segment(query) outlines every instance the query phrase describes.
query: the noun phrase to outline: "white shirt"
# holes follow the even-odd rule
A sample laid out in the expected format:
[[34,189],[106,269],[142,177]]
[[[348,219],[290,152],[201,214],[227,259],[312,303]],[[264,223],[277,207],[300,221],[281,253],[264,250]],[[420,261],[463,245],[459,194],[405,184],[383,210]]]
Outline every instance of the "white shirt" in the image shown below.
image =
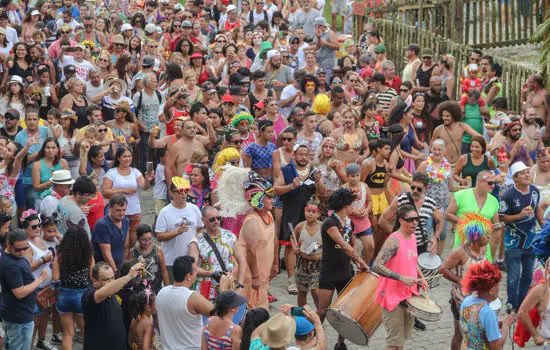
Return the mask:
[[72,19],[69,23],[65,23],[62,18],[56,21],[57,28],[61,27],[63,24],[67,24],[68,25],[72,28],[73,32],[73,34],[76,28],[77,27],[81,25],[81,24],[74,19]]
[[[299,90],[292,84],[290,84],[283,89],[281,93],[280,100],[286,100],[295,95]],[[289,106],[282,108],[279,109],[280,114],[281,114],[287,118],[288,118],[291,112],[295,105],[295,102],[292,102]]]
[[157,166],[155,173],[155,183],[153,189],[153,199],[167,200],[167,190],[168,192],[167,186],[165,182],[165,174],[164,169],[165,169],[164,165],[163,165],[159,163]]
[[190,349],[197,350],[201,350],[201,344],[203,327],[202,314],[195,315],[190,313],[188,307],[188,301],[190,296],[195,292],[184,286],[175,286],[172,285],[163,287],[156,298],[156,305],[159,322],[159,326],[162,330],[162,341],[164,350],[186,350]]
[[64,73],[63,68],[68,65],[74,65],[76,69],[76,75],[80,80],[84,82],[88,81],[88,77],[89,71],[94,66],[88,61],[84,59],[80,62],[77,62],[73,56],[63,55],[63,62],[59,61],[59,67],[62,72],[62,80],[64,80]]
[[137,169],[131,168],[130,174],[125,176],[120,174],[116,168],[112,168],[105,174],[105,178],[110,179],[113,183],[113,188],[126,188],[130,187],[136,189],[136,192],[132,195],[123,194],[127,201],[126,215],[133,215],[141,213],[141,208],[139,200],[139,196],[137,179],[142,176],[141,172]]
[[188,226],[188,230],[170,240],[161,242],[161,246],[164,251],[166,266],[172,266],[177,257],[187,255],[188,247],[190,241],[197,234],[197,229],[203,227],[202,218],[199,208],[195,205],[187,202],[185,208],[179,209],[170,204],[163,208],[159,213],[156,223],[155,232],[166,232],[175,231],[182,223],[186,222]]
[[104,81],[102,80],[100,81],[100,85],[99,87],[95,87],[89,82],[91,81],[86,82],[86,97],[90,100],[95,96],[104,90],[104,85],[103,87]]
[[9,42],[13,44],[20,42],[18,37],[17,32],[14,28],[8,26],[5,28],[6,32],[6,37],[8,41]]

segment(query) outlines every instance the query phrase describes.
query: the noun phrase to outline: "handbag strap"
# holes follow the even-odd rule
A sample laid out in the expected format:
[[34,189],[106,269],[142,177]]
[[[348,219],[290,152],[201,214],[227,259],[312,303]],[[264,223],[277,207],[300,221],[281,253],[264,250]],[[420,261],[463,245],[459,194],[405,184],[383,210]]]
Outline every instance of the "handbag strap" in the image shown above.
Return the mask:
[[204,232],[204,237],[207,242],[213,251],[221,267],[223,272],[227,272],[227,269],[225,264],[222,258],[220,253],[215,244],[210,237],[207,232]]
[[462,154],[461,153],[458,147],[451,136],[449,131],[448,130],[444,125],[443,128],[446,132],[447,132],[448,136],[451,141],[451,142],[455,148],[458,154]]

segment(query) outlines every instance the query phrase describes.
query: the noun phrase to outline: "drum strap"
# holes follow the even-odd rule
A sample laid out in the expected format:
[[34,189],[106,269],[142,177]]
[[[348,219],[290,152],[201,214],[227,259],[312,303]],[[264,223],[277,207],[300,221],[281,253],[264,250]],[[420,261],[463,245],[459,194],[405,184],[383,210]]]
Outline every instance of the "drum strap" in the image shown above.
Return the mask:
[[[426,244],[428,240],[426,233],[422,224],[421,221],[418,222],[422,238],[425,243]],[[416,213],[419,217],[420,219],[420,215],[417,209],[411,194],[410,192],[406,192],[407,197],[411,204],[415,210]]]
[[207,232],[204,232],[204,237],[207,242],[213,251],[221,267],[223,272],[227,272],[226,266],[222,258],[220,253],[215,244],[210,237]]

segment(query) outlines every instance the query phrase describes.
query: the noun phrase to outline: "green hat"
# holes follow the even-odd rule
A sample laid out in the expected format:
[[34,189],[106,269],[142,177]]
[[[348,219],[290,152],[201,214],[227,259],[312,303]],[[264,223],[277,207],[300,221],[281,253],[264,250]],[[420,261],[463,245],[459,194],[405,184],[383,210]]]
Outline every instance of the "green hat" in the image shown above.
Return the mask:
[[265,41],[261,43],[260,48],[260,58],[265,58],[266,53],[270,50],[272,49],[272,43],[268,41]]
[[385,53],[386,52],[386,48],[385,45],[381,44],[380,44],[376,46],[375,45],[374,52],[377,54],[381,53]]
[[348,39],[344,41],[344,48],[346,48],[350,46],[355,45],[355,43],[353,39]]

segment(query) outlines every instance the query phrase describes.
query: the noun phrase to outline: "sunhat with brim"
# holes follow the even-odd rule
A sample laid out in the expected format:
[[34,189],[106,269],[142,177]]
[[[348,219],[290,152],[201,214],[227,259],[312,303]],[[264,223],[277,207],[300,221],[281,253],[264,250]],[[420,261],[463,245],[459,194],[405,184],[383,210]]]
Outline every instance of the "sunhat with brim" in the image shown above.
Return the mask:
[[530,168],[520,161],[519,161],[515,163],[510,167],[510,171],[513,177],[518,173],[522,171]]
[[25,85],[23,81],[22,77],[21,77],[17,75],[13,75],[8,83],[8,85],[15,83],[17,83],[24,87]]
[[123,36],[120,34],[118,34],[113,37],[112,44],[125,44]]
[[112,84],[114,83],[118,83],[120,84],[122,88],[122,92],[126,91],[127,89],[127,83],[124,81],[118,78],[114,78],[116,79],[111,79],[105,82],[104,87],[105,89],[109,89]]
[[63,170],[58,170],[53,172],[50,181],[54,184],[70,185],[74,184],[75,180],[73,179],[69,170],[67,170],[61,169]]
[[72,119],[75,121],[79,120],[74,111],[70,110],[64,110],[61,114],[60,118],[63,119],[65,118]]
[[295,336],[296,326],[294,319],[281,313],[278,313],[265,322],[264,327],[261,333],[261,339],[264,344],[271,348],[281,348],[289,345]]
[[123,24],[121,28],[121,32],[123,32],[127,30],[133,30],[133,26],[131,24],[127,23]]
[[125,112],[130,115],[133,115],[133,113],[131,110],[129,103],[125,101],[122,101],[115,105],[115,111],[117,110],[121,110]]

